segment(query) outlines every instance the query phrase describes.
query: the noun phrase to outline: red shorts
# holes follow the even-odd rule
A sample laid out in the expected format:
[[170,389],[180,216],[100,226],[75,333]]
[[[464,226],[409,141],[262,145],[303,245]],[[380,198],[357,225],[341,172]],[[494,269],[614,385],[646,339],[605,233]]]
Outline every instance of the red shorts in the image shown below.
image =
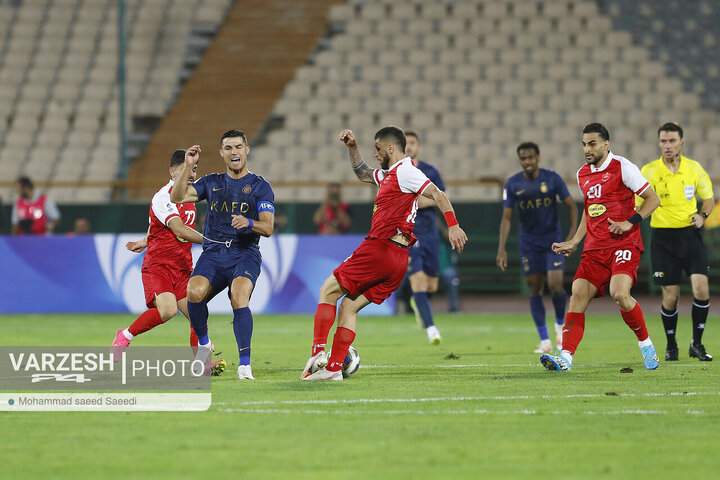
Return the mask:
[[619,274],[626,274],[632,278],[632,285],[635,286],[637,279],[637,273],[642,251],[634,246],[618,249],[610,249],[594,250],[583,252],[579,267],[573,279],[581,278],[586,280],[597,288],[597,292],[596,297],[603,297],[605,289],[608,285],[612,276]]
[[371,302],[380,304],[398,288],[405,275],[407,267],[409,250],[389,240],[383,239],[366,239],[360,245],[333,273],[341,286],[348,291],[350,296],[364,295]]
[[187,270],[179,270],[163,264],[158,264],[142,269],[142,280],[144,288],[146,304],[151,309],[156,295],[167,292],[173,293],[178,301],[187,296],[187,285],[190,277],[191,271]]

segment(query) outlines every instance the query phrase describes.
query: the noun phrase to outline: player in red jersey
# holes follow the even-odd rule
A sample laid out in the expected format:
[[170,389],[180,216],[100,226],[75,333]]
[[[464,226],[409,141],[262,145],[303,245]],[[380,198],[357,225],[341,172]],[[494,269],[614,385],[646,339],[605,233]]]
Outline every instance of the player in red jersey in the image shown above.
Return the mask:
[[[643,245],[639,223],[650,215],[660,204],[659,198],[635,165],[625,158],[613,154],[609,149],[609,134],[606,128],[597,122],[584,126],[582,139],[586,164],[578,170],[577,179],[584,198],[584,213],[574,237],[564,242],[553,243],[552,248],[556,253],[568,256],[574,252],[587,232],[580,264],[573,281],[571,296],[563,330],[562,351],[557,355],[541,355],[541,363],[549,370],[570,370],[576,349],[583,336],[585,323],[585,312],[592,298],[603,296],[605,288],[609,286],[609,292],[620,308],[623,319],[636,335],[646,369],[653,370],[660,366],[656,351],[649,337],[640,304],[631,296],[631,287],[636,283],[638,266],[643,249]],[[642,206],[635,211],[635,194],[644,199]]]
[[[169,172],[171,180],[153,196],[149,213],[149,224],[148,235],[141,240],[126,243],[127,250],[140,253],[147,247],[142,269],[142,278],[148,310],[143,313],[127,328],[118,330],[112,345],[118,353],[124,351],[135,336],[145,332],[173,318],[177,313],[178,309],[189,319],[186,296],[188,280],[192,271],[192,258],[191,251],[192,243],[202,243],[203,236],[194,229],[197,218],[195,203],[174,204],[170,200],[170,193],[174,184],[176,169],[184,164],[185,150],[177,150],[171,155]],[[195,348],[198,344],[198,340],[191,326],[190,331],[190,344]],[[197,164],[188,177],[188,183],[193,183],[197,169]],[[214,373],[218,373],[220,362],[216,362]]]
[[[405,155],[406,139],[403,130],[395,126],[386,126],[375,134],[375,155],[382,169],[371,169],[361,157],[353,132],[347,129],[340,132],[340,139],[347,146],[353,170],[361,181],[379,186],[374,207],[370,231],[359,247],[326,280],[321,288],[319,302],[314,321],[314,337],[312,352],[301,377],[305,380],[342,380],[342,366],[349,348],[355,337],[357,313],[371,302],[380,304],[397,289],[406,272],[408,259],[408,249],[416,240],[413,231],[419,195],[432,198],[445,216],[449,228],[448,235],[453,249],[461,253],[468,237],[459,226],[449,199],[412,162],[411,158]],[[338,325],[333,342],[332,354],[328,360],[325,348],[329,332],[335,320],[337,301],[344,296],[337,313]],[[314,373],[310,372],[312,365],[319,366],[327,365]]]

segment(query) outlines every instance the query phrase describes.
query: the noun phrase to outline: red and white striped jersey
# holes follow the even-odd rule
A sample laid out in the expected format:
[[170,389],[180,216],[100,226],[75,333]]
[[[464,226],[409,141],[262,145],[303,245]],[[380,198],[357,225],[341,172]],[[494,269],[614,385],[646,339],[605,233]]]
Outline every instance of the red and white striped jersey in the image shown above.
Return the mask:
[[405,234],[411,246],[417,240],[413,233],[415,218],[418,207],[417,197],[432,183],[423,172],[413,165],[410,157],[406,157],[393,165],[388,171],[377,169],[372,173],[376,184],[380,187],[374,204],[371,228],[366,238],[388,239],[399,233]]
[[587,230],[584,246],[584,251],[611,248],[620,248],[627,246],[634,245],[643,251],[643,246],[640,228],[640,224],[635,225],[628,231],[621,235],[612,234],[609,230],[609,224],[608,219],[618,222],[626,220],[635,214],[635,194],[640,195],[649,187],[649,183],[642,175],[638,167],[627,159],[609,152],[606,161],[598,168],[587,163],[577,171],[578,184],[583,195]]
[[170,181],[153,196],[149,213],[150,229],[147,242],[147,249],[143,263],[143,270],[158,264],[168,265],[182,271],[192,271],[192,258],[191,251],[192,243],[176,236],[167,225],[172,218],[180,218],[187,227],[195,228],[197,217],[196,205],[192,203],[175,204],[170,201],[170,193],[174,182]]

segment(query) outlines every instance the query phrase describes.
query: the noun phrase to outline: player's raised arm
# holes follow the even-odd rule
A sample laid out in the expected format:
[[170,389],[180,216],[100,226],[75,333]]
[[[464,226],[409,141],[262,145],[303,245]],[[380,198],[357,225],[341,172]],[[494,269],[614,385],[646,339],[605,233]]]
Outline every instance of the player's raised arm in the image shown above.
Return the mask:
[[348,129],[344,129],[340,134],[339,139],[345,144],[348,149],[352,167],[358,179],[366,183],[375,183],[373,176],[373,169],[369,167],[362,157],[359,151],[355,137],[352,131]]
[[188,179],[193,169],[197,164],[199,160],[201,150],[199,145],[195,145],[187,149],[185,156],[185,162],[178,170],[173,188],[170,195],[170,200],[174,203],[180,203],[197,202],[199,198],[197,191],[192,185],[188,185]]
[[463,251],[464,246],[467,241],[467,236],[460,226],[457,220],[451,203],[445,192],[437,188],[434,184],[430,183],[422,192],[422,196],[432,198],[443,214],[447,223],[448,229],[448,239],[452,247],[459,253]]

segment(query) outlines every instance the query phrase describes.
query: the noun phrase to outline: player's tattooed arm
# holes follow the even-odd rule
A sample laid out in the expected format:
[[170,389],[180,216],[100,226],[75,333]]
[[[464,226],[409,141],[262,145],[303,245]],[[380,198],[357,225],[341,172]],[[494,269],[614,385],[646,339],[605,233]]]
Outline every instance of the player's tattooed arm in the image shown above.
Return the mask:
[[348,149],[352,168],[359,180],[366,183],[375,183],[373,176],[373,169],[369,167],[362,157],[359,151],[356,140],[352,131],[347,128],[340,133],[340,140],[343,141]]

